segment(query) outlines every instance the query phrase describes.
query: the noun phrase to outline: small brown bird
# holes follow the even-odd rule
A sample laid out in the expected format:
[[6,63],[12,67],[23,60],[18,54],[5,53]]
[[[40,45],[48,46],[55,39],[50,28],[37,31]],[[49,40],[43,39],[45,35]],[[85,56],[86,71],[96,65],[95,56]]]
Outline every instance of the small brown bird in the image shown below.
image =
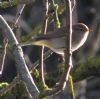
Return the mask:
[[[60,54],[64,54],[65,46],[65,38],[66,40],[65,35],[66,31],[66,27],[62,27],[62,28],[56,30],[52,32],[50,32],[45,35],[42,34],[42,35],[32,38],[32,40],[27,42],[18,44],[19,46],[23,46],[32,45],[42,46],[42,45],[49,48],[56,53]],[[89,29],[85,24],[81,23],[78,23],[72,26],[73,30],[72,35],[72,51],[74,51],[78,49],[84,44],[87,39],[89,33]]]

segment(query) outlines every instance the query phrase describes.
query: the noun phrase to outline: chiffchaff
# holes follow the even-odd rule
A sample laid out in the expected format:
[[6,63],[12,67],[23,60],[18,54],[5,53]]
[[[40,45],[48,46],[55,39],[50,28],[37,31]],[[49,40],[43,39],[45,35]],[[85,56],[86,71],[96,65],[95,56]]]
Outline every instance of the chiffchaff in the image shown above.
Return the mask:
[[[65,43],[65,39],[66,39],[65,35],[67,30],[66,31],[66,27],[62,27],[62,28],[56,30],[52,32],[50,32],[45,35],[43,34],[39,36],[32,38],[32,40],[27,42],[18,44],[19,46],[23,46],[32,45],[42,46],[42,45],[49,48],[56,53],[60,54],[64,54],[65,46],[66,46]],[[85,42],[87,38],[89,33],[89,29],[85,24],[81,23],[78,23],[72,26],[73,31],[72,34],[72,52],[80,48]]]

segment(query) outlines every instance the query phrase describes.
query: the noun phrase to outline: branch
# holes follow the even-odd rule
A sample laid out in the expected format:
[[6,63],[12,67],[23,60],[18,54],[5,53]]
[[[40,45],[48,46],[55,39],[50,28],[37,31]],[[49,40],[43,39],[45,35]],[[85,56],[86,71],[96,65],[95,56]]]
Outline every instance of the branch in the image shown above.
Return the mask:
[[[68,82],[68,77],[71,69],[72,67],[72,53],[71,49],[72,43],[71,45],[72,39],[72,14],[71,5],[71,1],[70,0],[66,0],[66,10],[67,8],[66,13],[66,19],[67,17],[66,26],[67,29],[66,34],[66,43],[65,41],[66,45],[65,56],[65,66],[64,73],[62,75],[62,79],[61,77],[60,83],[63,89],[64,87],[65,89],[66,83],[67,80]],[[69,28],[68,26],[69,24]]]
[[11,46],[13,46],[13,51],[12,49],[13,53],[16,63],[16,67],[18,71],[19,75],[19,76],[21,79],[22,80],[25,82],[30,94],[32,94],[30,95],[36,98],[39,94],[39,91],[35,84],[33,78],[32,80],[32,76],[31,76],[26,64],[24,59],[23,54],[21,47],[15,46],[19,43],[18,42],[13,32],[3,17],[0,15],[0,25],[3,30],[4,28],[4,34],[7,38],[8,39]]
[[[48,5],[48,0],[43,0],[44,7],[44,11],[43,22],[42,33],[45,34],[46,34],[48,21],[48,16],[47,18],[48,14],[48,7],[49,3]],[[40,47],[40,51],[39,49],[40,53],[40,57],[39,61],[40,65],[40,79],[42,82],[43,86],[45,86],[44,73],[43,60],[44,46]]]

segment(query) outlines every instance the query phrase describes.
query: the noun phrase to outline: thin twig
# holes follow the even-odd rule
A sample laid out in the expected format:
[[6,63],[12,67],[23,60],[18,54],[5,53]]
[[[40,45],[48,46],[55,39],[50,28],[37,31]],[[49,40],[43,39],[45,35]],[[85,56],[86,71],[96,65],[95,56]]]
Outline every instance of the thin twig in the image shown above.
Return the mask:
[[[49,50],[47,51],[43,54],[44,59],[43,57],[43,61],[44,61],[48,58],[53,54],[53,51]],[[35,69],[39,66],[39,60],[37,60],[37,61],[30,66],[29,67],[30,72],[31,71]]]
[[55,26],[56,28],[60,28],[61,26],[61,24],[58,17],[58,4],[55,3],[55,0],[52,0],[52,4],[54,11],[54,20]]
[[72,44],[72,11],[71,7],[72,9],[71,5],[71,1],[70,0],[66,0],[66,9],[68,9],[68,12],[65,13],[67,13],[67,17],[66,15],[67,19],[66,24],[69,24],[69,29],[66,25],[67,29],[66,33],[67,31],[66,36],[67,39],[66,42],[67,40],[66,45],[67,43],[65,54],[65,66],[66,64],[65,68],[67,71],[66,79],[68,82],[68,77],[71,69],[72,67],[72,50],[71,52]]
[[[46,34],[47,29],[48,17],[47,18],[48,14],[48,0],[43,0],[44,7],[44,11],[43,24],[42,33],[45,34]],[[43,45],[41,49],[40,47],[40,57],[39,61],[40,65],[40,80],[41,80],[43,85],[45,86],[44,73],[43,59],[44,47]]]
[[73,11],[76,4],[76,0],[71,0],[71,7],[72,9],[71,10]]
[[12,0],[9,0],[10,5],[12,5]]
[[[70,0],[66,0],[66,10],[67,8],[66,13],[66,19],[67,17],[66,26],[67,29],[66,34],[66,44],[65,57],[65,69],[60,82],[63,87],[64,89],[66,85],[66,81],[68,81],[68,77],[71,69],[72,67],[72,53],[71,49],[72,43],[71,45],[72,37],[72,14],[71,5],[71,1]],[[67,26],[69,23],[69,27]]]
[[17,23],[18,23],[23,11],[26,5],[27,4],[21,4],[17,6],[19,7],[17,8],[19,8],[17,13],[15,19],[14,27],[16,27]]
[[4,52],[3,57],[2,64],[0,72],[0,76],[2,73],[4,68],[4,64],[6,56],[7,48],[8,42],[7,38],[4,46]]

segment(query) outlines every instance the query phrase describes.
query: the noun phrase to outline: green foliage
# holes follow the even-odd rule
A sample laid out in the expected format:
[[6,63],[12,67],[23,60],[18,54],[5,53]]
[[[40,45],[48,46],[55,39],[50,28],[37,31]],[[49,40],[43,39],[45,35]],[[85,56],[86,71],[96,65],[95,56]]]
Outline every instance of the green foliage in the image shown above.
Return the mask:
[[1,4],[0,2],[0,8],[7,8],[11,6],[14,6],[18,4],[18,0],[13,0],[11,4],[9,2],[5,1],[4,0]]
[[0,90],[5,87],[9,85],[8,83],[4,82],[2,83],[0,83]]
[[33,37],[38,35],[41,34],[42,27],[41,23],[40,25],[36,26],[33,30],[32,32],[25,36],[22,36],[21,41],[23,42],[27,41],[32,38],[33,35]]
[[32,76],[38,79],[39,77],[39,71],[36,69],[34,69],[31,74],[32,74]]
[[39,77],[40,79],[39,71],[36,69],[34,69],[31,74],[32,74],[32,75],[37,81],[37,86],[39,87],[40,91],[43,91],[48,89],[48,86],[46,85],[44,86],[40,80]]
[[[28,94],[27,90],[26,89],[25,85],[22,81],[18,81],[20,82],[13,87],[11,89],[10,86],[13,86],[7,83],[1,83],[0,86],[0,90],[1,88],[0,92],[3,92],[1,93],[3,94],[0,93],[1,94],[0,99],[24,99],[29,97]],[[7,86],[7,88],[4,92],[4,89],[2,88],[6,88]],[[3,90],[3,91],[2,91],[2,90]]]
[[[25,83],[23,81],[19,81],[18,85],[17,83],[16,85],[13,89],[12,92],[15,96],[17,99],[22,99],[29,98],[29,94],[26,87]],[[12,99],[12,98],[11,97],[11,99]]]
[[72,74],[74,82],[77,81],[79,81],[87,78],[91,76],[100,76],[100,68],[99,70],[100,66],[100,58],[98,57],[93,57],[95,58],[90,58],[88,59],[84,62],[80,64],[77,64],[76,67],[77,67],[73,72]]
[[[11,98],[15,99],[13,98],[14,96],[14,94],[12,94],[11,90],[7,91],[8,92],[4,91],[5,92],[1,94],[0,99],[13,99]],[[5,82],[1,83],[0,84],[0,92],[2,92],[2,90],[8,86],[9,86],[9,84]]]
[[40,93],[39,97],[37,98],[40,99],[46,99],[46,96],[45,95]]
[[60,14],[60,15],[64,12],[66,7],[65,6],[64,4],[60,4],[58,7],[58,14]]
[[12,0],[10,4],[8,1],[4,1],[0,2],[0,8],[6,9],[4,8],[6,8],[18,5],[19,3],[23,3],[30,4],[32,2],[34,2],[34,0]]
[[68,80],[69,92],[70,90],[71,97],[74,97],[72,99],[75,97],[74,88],[74,83],[71,75],[69,75]]
[[54,20],[56,28],[60,28],[60,24],[61,26],[58,16],[58,4],[56,4],[54,0],[52,0],[51,6],[54,10],[55,14],[54,15]]

